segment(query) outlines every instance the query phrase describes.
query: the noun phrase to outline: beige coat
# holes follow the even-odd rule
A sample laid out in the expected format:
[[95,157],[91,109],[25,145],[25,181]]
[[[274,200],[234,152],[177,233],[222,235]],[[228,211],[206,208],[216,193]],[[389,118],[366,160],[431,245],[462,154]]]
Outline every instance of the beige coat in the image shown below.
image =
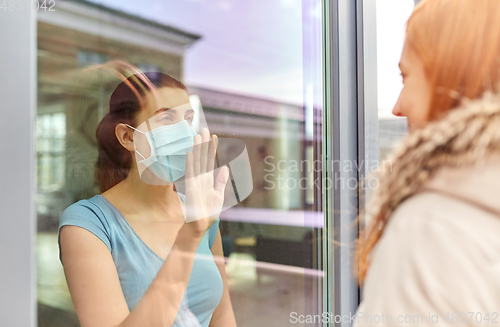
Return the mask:
[[[362,288],[362,302],[357,311],[354,326],[500,326],[500,154],[493,151],[484,156],[485,162],[462,168],[454,168],[444,165],[439,166],[417,192],[399,204],[388,221],[381,238],[372,252],[372,261]],[[474,104],[478,108],[483,105],[500,107],[500,102],[492,103],[492,99],[498,100],[497,94]],[[464,136],[454,137],[450,133],[450,140],[447,144],[457,144]],[[482,136],[479,128],[476,134],[466,136],[475,142]],[[487,139],[495,140],[496,135]]]

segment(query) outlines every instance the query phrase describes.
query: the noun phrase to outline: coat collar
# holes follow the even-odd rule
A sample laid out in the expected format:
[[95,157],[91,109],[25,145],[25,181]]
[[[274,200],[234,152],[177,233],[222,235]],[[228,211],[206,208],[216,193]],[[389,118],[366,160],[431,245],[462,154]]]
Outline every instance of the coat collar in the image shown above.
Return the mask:
[[481,161],[469,166],[457,168],[444,166],[439,169],[434,176],[423,186],[422,191],[432,191],[451,196],[494,213],[500,216],[500,154],[490,154]]

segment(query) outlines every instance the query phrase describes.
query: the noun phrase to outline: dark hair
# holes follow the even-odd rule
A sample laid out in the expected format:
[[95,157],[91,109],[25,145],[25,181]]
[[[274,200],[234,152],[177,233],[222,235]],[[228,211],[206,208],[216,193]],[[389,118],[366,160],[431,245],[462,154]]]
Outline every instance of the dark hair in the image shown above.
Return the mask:
[[166,87],[175,88],[186,90],[185,85],[177,80],[168,75],[157,72],[152,73],[134,74],[119,84],[111,95],[109,108],[109,112],[102,120],[97,127],[96,134],[98,150],[98,156],[96,164],[96,178],[101,192],[108,190],[123,180],[128,176],[132,162],[132,154],[121,145],[116,136],[115,131],[117,124],[124,123],[136,127],[136,118],[144,106],[144,96],[154,88]]

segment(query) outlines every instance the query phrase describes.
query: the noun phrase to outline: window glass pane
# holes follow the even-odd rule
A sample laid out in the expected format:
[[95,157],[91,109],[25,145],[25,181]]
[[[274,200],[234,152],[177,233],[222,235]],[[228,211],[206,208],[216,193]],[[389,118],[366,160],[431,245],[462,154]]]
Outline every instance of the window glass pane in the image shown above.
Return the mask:
[[64,164],[65,144],[66,131],[65,118],[65,113],[55,113],[53,114],[41,114],[37,116],[36,129],[36,144],[38,163],[37,186],[40,191],[60,190],[64,184],[64,174],[65,168]]
[[[220,139],[220,153],[240,154],[232,142],[223,140],[237,139],[244,143],[251,170],[251,193],[238,200],[236,205],[220,213],[219,227],[232,306],[238,326],[305,325],[296,320],[299,315],[318,314],[322,309],[322,271],[320,265],[320,238],[323,221],[321,206],[322,63],[321,4],[320,0],[190,1],[150,1],[146,7],[142,1],[99,0],[58,2],[55,12],[38,12],[38,50],[37,193],[38,235],[37,245],[39,326],[79,326],[59,257],[58,230],[60,216],[67,207],[80,200],[92,198],[101,193],[96,178],[96,162],[99,157],[96,129],[109,112],[111,96],[123,78],[111,68],[130,64],[147,73],[152,82],[166,73],[187,86],[187,99],[195,113],[191,125],[198,129],[204,125]],[[116,165],[117,157],[105,157]],[[114,124],[109,135],[114,136]],[[146,246],[154,246],[143,239]]]
[[404,42],[406,23],[414,7],[414,0],[377,0],[377,9],[376,13],[377,27],[377,33],[378,83],[379,133],[380,161],[385,159],[392,150],[404,137],[407,133],[407,125],[406,118],[397,117],[392,114],[392,110],[397,101],[400,92],[403,86],[402,79],[398,66]]
[[105,62],[105,55],[100,53],[90,51],[86,50],[78,50],[77,58],[79,67],[84,67],[89,66],[93,64],[100,64]]

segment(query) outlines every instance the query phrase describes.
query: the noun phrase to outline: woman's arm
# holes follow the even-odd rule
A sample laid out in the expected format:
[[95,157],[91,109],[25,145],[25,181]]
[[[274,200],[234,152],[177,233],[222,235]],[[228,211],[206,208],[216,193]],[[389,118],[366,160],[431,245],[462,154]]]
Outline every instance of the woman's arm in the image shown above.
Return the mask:
[[69,289],[81,326],[111,327],[117,326],[125,319],[129,312],[119,281],[118,275],[110,252],[106,245],[92,233],[80,227],[74,226],[63,226],[60,231],[61,257]]
[[211,318],[210,327],[237,327],[236,322],[230,298],[229,291],[227,283],[227,277],[225,271],[225,267],[221,236],[219,231],[211,249],[216,263],[222,278],[223,284],[223,294],[221,300],[219,304],[215,310]]
[[134,309],[130,313],[123,294],[114,262],[107,246],[92,233],[82,228],[74,226],[63,226],[61,230],[61,256],[69,288],[81,326],[86,327],[171,326],[176,316],[188,283],[196,250],[201,239],[189,236],[184,233],[180,232],[175,244],[154,280]]
[[183,225],[177,235],[172,249],[149,287],[132,311],[128,311],[115,266],[107,246],[88,230],[74,226],[65,226],[61,228],[61,256],[69,288],[82,327],[104,327],[171,326],[176,317],[190,278],[195,254],[201,240],[215,220],[210,214],[220,212],[223,202],[225,186],[229,175],[228,167],[222,167],[214,182],[213,172],[216,145],[215,138],[211,143],[208,129],[203,129],[201,134],[194,137],[193,151],[186,154],[186,220],[191,222]]

